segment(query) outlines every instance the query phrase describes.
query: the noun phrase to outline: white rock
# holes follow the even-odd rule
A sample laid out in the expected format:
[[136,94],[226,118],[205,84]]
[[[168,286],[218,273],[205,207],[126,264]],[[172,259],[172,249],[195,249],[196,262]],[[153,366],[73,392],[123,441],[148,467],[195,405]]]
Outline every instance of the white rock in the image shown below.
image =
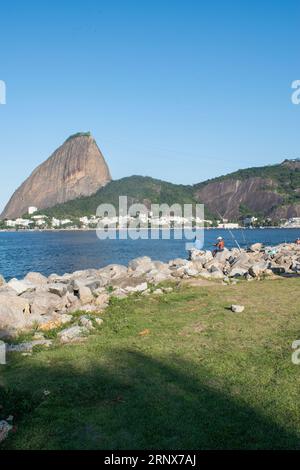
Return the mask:
[[129,286],[125,288],[126,291],[130,293],[140,293],[147,290],[148,289],[148,285],[147,282],[146,282],[139,284],[135,286]]
[[241,305],[237,305],[233,304],[232,306],[231,304],[231,308],[232,312],[237,313],[242,313],[244,311],[245,307]]
[[62,344],[73,342],[74,342],[80,339],[89,333],[89,331],[86,327],[80,326],[75,326],[65,329],[58,333],[58,336]]
[[156,295],[162,295],[163,294],[163,290],[161,289],[157,289],[153,291],[153,294]]
[[25,276],[24,281],[27,281],[35,285],[35,286],[39,286],[46,285],[48,281],[47,277],[39,273],[34,272],[30,272]]
[[35,289],[35,285],[28,281],[23,280],[23,281],[18,280],[14,278],[15,279],[12,279],[6,284],[11,288],[19,295],[28,291],[32,291]]
[[92,322],[90,318],[86,316],[81,316],[79,320],[79,324],[84,327],[85,327],[90,331],[94,330],[95,329]]

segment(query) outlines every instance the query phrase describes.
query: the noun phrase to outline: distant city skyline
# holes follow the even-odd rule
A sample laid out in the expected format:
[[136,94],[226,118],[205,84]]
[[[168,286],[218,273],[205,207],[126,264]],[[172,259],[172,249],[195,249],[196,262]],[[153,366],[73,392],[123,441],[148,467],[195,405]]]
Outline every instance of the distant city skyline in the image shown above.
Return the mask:
[[0,105],[0,150],[1,160],[0,185],[0,213],[17,187],[72,134],[81,131],[91,131],[108,164],[114,180],[134,174],[146,175],[176,183],[192,184],[242,168],[279,163],[286,158],[300,158],[299,137],[300,107],[292,103],[293,83],[300,79],[298,36],[299,3],[295,1],[247,0],[242,2],[216,0],[213,4],[194,0],[165,2],[154,0],[150,2],[78,0],[70,4],[56,1],[46,4],[31,0],[24,2],[19,1],[1,6],[2,23],[0,32],[1,50],[0,83],[6,85],[6,104]]

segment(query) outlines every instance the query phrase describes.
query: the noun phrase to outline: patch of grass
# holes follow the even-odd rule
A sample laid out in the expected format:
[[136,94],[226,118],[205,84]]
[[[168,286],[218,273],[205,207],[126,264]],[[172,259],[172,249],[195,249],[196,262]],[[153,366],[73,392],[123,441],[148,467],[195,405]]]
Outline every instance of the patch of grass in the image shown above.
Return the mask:
[[[219,448],[264,449],[300,449],[300,409],[298,397],[300,382],[300,369],[291,362],[291,343],[300,337],[300,302],[297,297],[300,285],[300,279],[279,279],[225,286],[184,287],[162,296],[132,296],[126,299],[113,299],[103,316],[104,324],[81,345],[57,346],[50,350],[39,351],[29,357],[10,355],[8,365],[1,369],[0,419],[12,413],[19,429],[2,444],[3,449],[211,449]],[[234,314],[227,309],[233,303],[246,305],[243,314]]]

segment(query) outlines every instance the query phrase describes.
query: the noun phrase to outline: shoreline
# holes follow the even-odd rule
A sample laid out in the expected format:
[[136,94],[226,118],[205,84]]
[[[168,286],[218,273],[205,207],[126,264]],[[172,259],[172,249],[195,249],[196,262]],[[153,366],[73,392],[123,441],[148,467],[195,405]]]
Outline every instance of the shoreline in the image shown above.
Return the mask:
[[[63,232],[95,232],[99,229],[95,228],[59,229],[50,229],[18,229],[20,230],[12,229],[0,229],[0,233],[31,233],[56,232],[54,233]],[[205,227],[196,229],[197,230],[208,230],[206,231],[215,230],[225,231],[254,230],[269,230],[267,229],[278,230],[286,229],[293,230],[300,230],[300,226],[292,227],[287,227],[269,226],[265,227],[238,227],[234,228],[210,227]],[[159,230],[160,232],[167,231],[172,231],[195,230],[196,227],[185,227],[181,229],[179,228],[143,228],[139,231],[144,231]],[[112,228],[111,231],[121,232],[126,231],[136,231],[136,228]]]
[[155,288],[160,295],[165,282],[179,282],[190,279],[200,283],[211,281],[225,285],[235,283],[242,279],[246,281],[252,281],[283,274],[291,277],[300,276],[300,246],[295,243],[283,243],[273,247],[266,247],[261,243],[254,243],[248,249],[238,248],[225,249],[218,252],[214,256],[211,250],[191,250],[189,259],[175,258],[167,262],[157,261],[147,256],[141,256],[130,260],[126,265],[118,264],[109,264],[101,268],[85,269],[65,273],[61,275],[53,273],[47,277],[39,272],[28,272],[22,279],[12,278],[7,283],[4,277],[0,275],[0,338],[6,335],[13,334],[20,330],[31,328],[37,323],[41,326],[62,320],[65,315],[71,315],[77,311],[96,312],[106,307],[110,297],[124,298],[132,294],[138,294],[149,295]]

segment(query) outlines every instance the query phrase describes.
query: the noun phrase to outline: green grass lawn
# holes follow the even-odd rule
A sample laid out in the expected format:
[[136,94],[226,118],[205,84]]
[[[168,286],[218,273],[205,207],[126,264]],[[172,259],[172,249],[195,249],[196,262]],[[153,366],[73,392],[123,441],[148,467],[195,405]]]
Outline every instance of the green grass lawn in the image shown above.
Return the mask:
[[[0,366],[0,419],[13,414],[16,429],[2,445],[2,449],[222,449],[300,448],[300,366],[291,364],[292,341],[300,338],[300,302],[298,297],[300,279],[281,279],[252,282],[241,282],[235,286],[181,287],[172,293],[157,297],[137,297],[113,302],[103,315],[104,326],[85,343],[79,345],[57,346],[49,350],[37,351],[31,356],[10,355],[8,366]],[[226,308],[233,303],[242,303],[246,308],[242,314],[234,314]],[[140,335],[145,329],[149,330],[148,334]]]

